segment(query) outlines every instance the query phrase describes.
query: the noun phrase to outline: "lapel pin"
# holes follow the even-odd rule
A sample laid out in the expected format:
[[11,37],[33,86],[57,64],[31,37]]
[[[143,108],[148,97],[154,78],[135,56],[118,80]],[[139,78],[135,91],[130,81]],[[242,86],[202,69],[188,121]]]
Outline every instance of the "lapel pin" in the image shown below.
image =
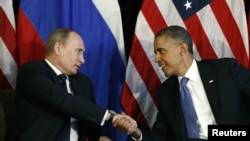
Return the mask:
[[213,83],[213,80],[210,80],[209,83]]

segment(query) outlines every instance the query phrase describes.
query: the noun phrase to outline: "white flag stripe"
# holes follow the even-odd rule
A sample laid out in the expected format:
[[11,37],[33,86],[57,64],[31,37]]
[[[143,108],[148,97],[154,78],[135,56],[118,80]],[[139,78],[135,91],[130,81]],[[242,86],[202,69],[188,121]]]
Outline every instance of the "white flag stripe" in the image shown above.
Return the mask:
[[[245,51],[249,59],[249,41],[247,37],[248,37],[247,23],[246,16],[247,15],[241,13],[245,13],[245,8],[244,1],[242,0],[238,1],[234,0],[226,0],[227,4],[230,9],[233,16],[234,20],[239,28],[242,38],[242,39],[244,43]],[[241,8],[238,7],[243,7]]]
[[[124,66],[126,66],[126,60],[124,43],[123,30],[122,25],[121,14],[119,6],[118,1],[114,0],[110,0],[107,2],[103,2],[103,0],[93,0],[93,2],[100,13],[109,27],[116,40],[118,47],[118,49],[124,63]],[[110,18],[111,17],[113,18]],[[120,20],[117,20],[118,19]]]
[[[170,24],[171,25],[179,25],[186,28],[186,27],[176,8],[171,0],[156,0],[156,5],[157,5],[159,10],[163,16],[165,21],[169,27]],[[201,60],[201,58],[195,44],[193,44],[193,49],[194,55],[197,60]],[[166,9],[166,4],[169,7],[167,8]]]
[[136,26],[135,30],[135,34],[137,37],[139,41],[143,48],[142,48],[146,54],[144,55],[146,55],[159,78],[161,82],[165,80],[165,77],[162,71],[159,71],[159,67],[158,64],[155,63],[155,57],[153,45],[154,34],[148,24],[146,20],[141,11],[140,11],[138,15],[138,21]]
[[[130,57],[128,63],[127,67],[130,68],[128,72],[127,70],[126,77],[126,81],[134,97],[139,104],[140,108],[148,123],[147,124],[151,126],[153,125],[153,121],[155,121],[156,116],[157,108],[155,105],[153,100],[148,92],[146,87],[140,76],[140,75],[135,68],[133,61]],[[156,111],[154,112],[148,112],[150,111]],[[138,86],[140,86],[139,90],[138,87]]]
[[218,57],[222,56],[227,57],[234,57],[234,56],[231,50],[230,46],[225,38],[225,37],[217,21],[215,16],[212,11],[211,7],[208,5],[202,9],[198,12],[196,14],[198,17],[200,21],[204,31],[208,37],[208,39],[210,42],[214,51]]
[[[156,4],[159,10],[163,16],[165,21],[167,24],[168,25],[180,25],[184,27],[185,27],[185,26],[182,19],[179,14],[175,6],[171,0],[156,0]],[[166,7],[167,5],[167,9]]]
[[13,2],[12,1],[14,0],[0,0],[0,5],[5,12],[6,16],[7,16],[14,30],[16,30],[15,20],[13,8],[12,5],[13,7]]
[[[3,35],[13,35],[9,33],[7,34],[1,34],[0,37],[0,64],[0,68],[5,78],[8,82],[5,83],[9,83],[12,88],[14,89],[16,85],[16,78],[17,68],[18,70],[17,64],[13,57],[11,52],[9,52],[14,50],[14,48],[12,47],[8,47],[6,41],[3,40],[7,38],[5,37],[6,38],[1,37]],[[3,9],[4,14],[7,16],[7,19],[0,19],[3,21],[8,20],[10,24],[9,27],[10,25],[15,33],[16,26],[15,23],[15,19],[14,15],[13,6],[12,0],[0,0],[0,8]],[[12,32],[10,31],[5,31],[8,29],[2,25],[0,28],[4,28],[1,30],[4,32]],[[14,37],[14,39],[10,39],[14,41],[11,43],[16,42],[16,39]],[[7,49],[10,48],[12,49]],[[4,17],[3,15],[2,17]]]
[[0,62],[0,67],[5,77],[8,81],[12,87],[13,88],[15,88],[16,84],[16,79],[17,65],[11,54],[7,48],[7,47],[4,43],[1,37],[0,39],[0,60],[3,60],[1,61]]
[[[219,57],[217,58],[226,57],[234,57],[234,53],[235,55],[240,61],[242,63],[247,66],[247,63],[249,55],[249,44],[247,32],[246,20],[244,8],[243,4],[243,0],[239,1],[233,0],[225,0],[229,6],[229,11],[228,11],[224,1],[211,1],[211,3],[203,7],[188,19],[184,22],[176,8],[180,8],[174,5],[173,1],[169,0],[155,0],[156,7],[155,6],[153,2],[148,0],[143,2],[142,6],[142,10],[146,11],[140,11],[137,18],[137,22],[135,31],[135,35],[138,40],[131,47],[138,47],[138,44],[140,44],[144,50],[152,65],[155,65],[152,59],[154,55],[152,52],[153,39],[155,32],[157,23],[154,22],[159,22],[159,25],[164,25],[164,21],[167,26],[174,25],[179,25],[186,28],[193,35],[194,43],[194,57],[198,60],[204,59],[202,57],[206,58]],[[136,91],[133,96],[137,99],[138,104],[141,104],[140,99],[138,101],[139,94],[145,96],[145,94],[149,95],[149,92],[153,98],[155,95],[154,93],[153,95],[144,88],[150,87],[148,85],[156,83],[154,81],[150,82],[144,82],[138,83],[138,78],[142,78],[142,74],[138,74],[141,72],[136,72],[133,76],[127,75],[125,77],[133,77],[137,79],[131,79],[130,78],[130,82],[126,81],[129,86],[130,91]],[[225,8],[224,14],[229,15],[233,15],[233,17],[226,17],[231,23],[234,18],[236,25],[233,23],[224,27],[220,24],[225,24],[224,19],[220,19],[217,21],[218,18],[221,18],[220,13],[221,8]],[[244,48],[241,47],[237,48],[237,41],[233,40],[236,35],[226,35],[230,34],[230,30],[237,32],[237,28],[241,29],[240,30],[240,34],[242,35],[239,39],[239,44],[241,44],[241,37],[244,44]],[[141,114],[144,114],[146,118],[145,111],[141,111],[144,113],[133,113],[133,109],[129,106],[128,111],[132,116],[137,117]],[[144,105],[145,101],[142,105],[139,105],[141,110],[145,109],[148,112],[155,114],[158,111],[154,110],[150,111],[144,107],[153,106]],[[133,62],[135,66],[134,67],[139,67],[137,60],[131,60],[137,58],[130,58],[129,63]],[[131,66],[127,67],[127,71],[131,73],[136,70]],[[150,8],[156,10],[149,13],[146,8],[150,6]],[[146,119],[148,124],[149,128],[152,128],[152,124],[149,124],[151,119]],[[158,74],[160,80],[159,70],[154,67],[154,71]],[[143,79],[148,80],[153,80],[150,78],[146,78],[143,75]],[[152,13],[155,13],[155,16],[159,16],[152,18]],[[198,30],[192,25],[194,24],[196,25]],[[137,80],[137,82],[132,83],[133,80]],[[149,68],[153,66],[151,66],[144,66]],[[245,51],[247,55],[246,57],[244,51]],[[178,5],[183,7],[184,5]],[[150,14],[148,15],[142,15],[144,14]],[[164,17],[160,17],[160,13],[162,16]],[[242,56],[238,55],[242,53]],[[196,3],[193,1],[194,5]],[[157,7],[159,9],[155,9]],[[162,19],[163,21],[159,21]],[[139,107],[135,107],[135,109]],[[232,27],[237,26],[239,27]]]

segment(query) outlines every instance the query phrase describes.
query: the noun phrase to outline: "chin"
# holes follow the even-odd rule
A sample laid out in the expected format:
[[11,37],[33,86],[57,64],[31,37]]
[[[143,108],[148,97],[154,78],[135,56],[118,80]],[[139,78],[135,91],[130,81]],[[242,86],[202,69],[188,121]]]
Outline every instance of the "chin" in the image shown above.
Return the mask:
[[167,77],[169,77],[173,75],[169,72],[164,71],[164,75]]
[[72,75],[77,74],[77,70],[75,70],[71,72]]
[[165,76],[166,77],[170,77],[170,75],[169,75],[165,73],[164,72]]

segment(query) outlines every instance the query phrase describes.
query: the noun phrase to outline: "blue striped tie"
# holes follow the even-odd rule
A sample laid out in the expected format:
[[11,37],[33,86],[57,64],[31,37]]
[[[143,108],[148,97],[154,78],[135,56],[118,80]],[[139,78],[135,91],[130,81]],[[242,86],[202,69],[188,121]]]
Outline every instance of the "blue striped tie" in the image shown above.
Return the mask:
[[186,126],[188,137],[189,138],[199,138],[199,129],[197,123],[197,116],[196,116],[192,100],[191,95],[186,85],[189,79],[185,77],[184,76],[181,80],[181,93],[180,91],[181,97],[181,103],[184,116],[185,120]]

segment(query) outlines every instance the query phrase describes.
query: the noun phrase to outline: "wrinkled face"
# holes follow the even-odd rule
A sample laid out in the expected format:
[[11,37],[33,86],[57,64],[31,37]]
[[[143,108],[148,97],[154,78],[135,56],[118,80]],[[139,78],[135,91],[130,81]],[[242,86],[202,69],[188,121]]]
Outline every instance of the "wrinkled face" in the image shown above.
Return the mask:
[[84,58],[83,54],[85,50],[84,44],[82,39],[81,38],[78,34],[72,32],[70,35],[69,39],[67,39],[65,45],[61,44],[60,52],[59,57],[59,63],[60,69],[64,74],[73,75],[71,74],[76,74],[79,68],[84,62]]
[[177,44],[172,38],[168,38],[165,36],[158,36],[154,41],[154,42],[155,62],[158,63],[159,67],[161,67],[163,72],[164,72],[165,76],[169,77],[175,75],[179,75],[179,72],[181,69],[183,59],[182,54],[181,48],[180,44]]

